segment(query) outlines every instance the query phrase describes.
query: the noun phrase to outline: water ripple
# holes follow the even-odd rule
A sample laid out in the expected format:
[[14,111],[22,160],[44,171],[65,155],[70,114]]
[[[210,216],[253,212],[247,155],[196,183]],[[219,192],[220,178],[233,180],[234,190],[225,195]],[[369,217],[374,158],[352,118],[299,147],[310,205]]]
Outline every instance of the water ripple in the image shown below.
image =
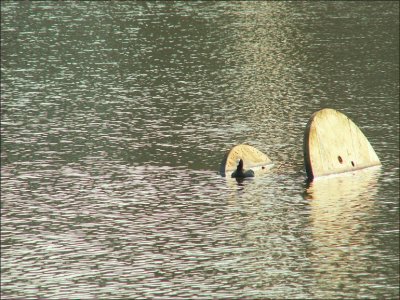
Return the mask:
[[[283,3],[285,2],[244,2],[175,2],[121,2],[111,6],[100,2],[74,2],[67,8],[56,2],[1,2],[2,79],[1,150],[1,208],[2,218],[1,251],[1,294],[3,298],[155,298],[159,299],[262,298],[398,298],[398,288],[398,156],[399,138],[392,133],[398,131],[398,3],[358,4],[347,2]],[[312,112],[326,106],[339,109],[351,117],[369,138],[383,164],[380,171],[306,184],[303,166],[302,141],[305,124]],[[240,182],[218,176],[218,166],[225,150],[239,143],[250,143],[270,156],[277,167],[265,176]]]

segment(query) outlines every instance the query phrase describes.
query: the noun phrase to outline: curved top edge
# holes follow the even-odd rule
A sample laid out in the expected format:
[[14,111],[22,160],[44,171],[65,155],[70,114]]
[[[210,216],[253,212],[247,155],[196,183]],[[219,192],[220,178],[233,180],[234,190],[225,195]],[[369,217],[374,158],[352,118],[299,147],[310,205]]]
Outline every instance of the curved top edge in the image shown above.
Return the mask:
[[234,146],[226,152],[220,165],[220,172],[223,177],[228,171],[232,171],[236,169],[237,160],[241,158],[244,162],[245,168],[251,168],[266,165],[272,164],[272,162],[267,155],[262,152],[256,148],[250,145],[246,144],[239,144]]
[[334,174],[338,174],[381,164],[374,150],[366,137],[358,126],[346,115],[337,110],[329,108],[324,108],[313,113],[309,119],[304,132],[303,147],[305,169],[308,179],[312,181],[316,177]]

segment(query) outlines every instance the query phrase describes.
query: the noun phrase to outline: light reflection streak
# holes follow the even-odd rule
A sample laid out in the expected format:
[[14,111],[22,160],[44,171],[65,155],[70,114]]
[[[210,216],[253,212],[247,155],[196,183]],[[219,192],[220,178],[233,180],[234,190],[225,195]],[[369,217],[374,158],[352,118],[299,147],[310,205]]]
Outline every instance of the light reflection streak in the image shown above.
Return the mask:
[[372,249],[374,248],[369,237],[373,225],[369,221],[373,216],[380,172],[380,166],[343,174],[319,178],[310,183],[304,197],[310,201],[311,212],[310,217],[312,225],[312,251],[310,257],[315,273],[318,288],[316,292],[318,297],[318,291],[332,291],[330,296],[338,295],[336,289],[341,289],[346,286],[359,286],[369,277],[361,275],[370,273],[373,261],[365,258],[374,255]]

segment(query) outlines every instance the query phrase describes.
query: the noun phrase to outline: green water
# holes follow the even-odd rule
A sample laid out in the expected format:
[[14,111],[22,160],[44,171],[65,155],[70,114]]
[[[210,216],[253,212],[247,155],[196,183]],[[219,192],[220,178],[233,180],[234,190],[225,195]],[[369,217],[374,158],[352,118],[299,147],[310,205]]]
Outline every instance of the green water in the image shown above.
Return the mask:
[[[172,298],[287,299],[377,298],[396,299],[399,293],[399,2],[156,2],[83,2],[1,2],[1,299],[38,297],[52,299]],[[382,168],[307,184],[303,163],[302,145],[305,126],[311,113],[325,107],[337,109],[350,117],[368,138],[382,162]],[[238,143],[248,143],[268,154],[277,167],[266,176],[238,182],[219,177],[219,164],[226,150]]]

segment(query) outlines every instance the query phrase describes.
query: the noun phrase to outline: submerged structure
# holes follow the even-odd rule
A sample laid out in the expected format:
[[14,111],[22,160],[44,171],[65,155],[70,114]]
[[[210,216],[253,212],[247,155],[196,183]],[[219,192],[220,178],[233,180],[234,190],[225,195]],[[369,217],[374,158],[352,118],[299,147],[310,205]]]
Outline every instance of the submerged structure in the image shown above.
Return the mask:
[[306,127],[303,146],[305,167],[308,179],[312,180],[317,177],[348,172],[369,167],[380,165],[380,161],[374,150],[365,136],[357,126],[345,115],[333,109],[326,108],[316,112],[310,118]]
[[244,144],[240,144],[235,146],[226,152],[224,156],[220,165],[220,174],[225,177],[236,177],[237,174],[241,175],[242,172],[237,172],[238,168],[243,170],[243,174],[252,174],[252,176],[241,176],[244,177],[253,177],[270,169],[273,167],[273,164],[269,157],[254,147]]

